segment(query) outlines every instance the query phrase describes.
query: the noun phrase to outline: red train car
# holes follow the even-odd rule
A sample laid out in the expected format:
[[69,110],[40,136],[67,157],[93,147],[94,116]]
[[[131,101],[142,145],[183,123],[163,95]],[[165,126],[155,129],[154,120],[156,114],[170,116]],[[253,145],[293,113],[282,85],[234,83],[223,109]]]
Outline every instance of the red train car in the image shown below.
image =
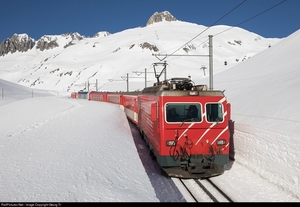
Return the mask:
[[131,121],[137,125],[138,123],[138,108],[137,104],[138,96],[137,94],[139,93],[128,94],[127,92],[127,94],[123,94],[123,101],[124,111],[127,116]]
[[88,100],[90,100],[103,102],[107,102],[107,96],[108,92],[107,92],[92,91],[89,93]]
[[72,92],[71,94],[71,98],[77,99],[78,97],[78,92]]
[[123,94],[121,93],[108,93],[107,96],[107,102],[111,103],[118,104],[122,110],[124,110],[123,101]]

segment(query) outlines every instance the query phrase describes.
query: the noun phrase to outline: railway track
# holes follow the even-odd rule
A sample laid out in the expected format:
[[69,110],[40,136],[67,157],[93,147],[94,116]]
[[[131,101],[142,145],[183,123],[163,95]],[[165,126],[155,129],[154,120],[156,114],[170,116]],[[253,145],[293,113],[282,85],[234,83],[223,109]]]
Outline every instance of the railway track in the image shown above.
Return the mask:
[[199,180],[201,179],[188,179],[172,178],[173,181],[187,201],[188,202],[234,202],[225,193],[214,184],[211,180],[207,179]]

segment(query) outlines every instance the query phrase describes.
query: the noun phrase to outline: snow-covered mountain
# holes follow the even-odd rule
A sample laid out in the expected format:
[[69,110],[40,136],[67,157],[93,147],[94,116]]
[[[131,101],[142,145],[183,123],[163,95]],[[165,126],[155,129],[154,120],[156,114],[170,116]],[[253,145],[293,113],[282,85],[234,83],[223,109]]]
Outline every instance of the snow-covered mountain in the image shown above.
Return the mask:
[[[282,39],[270,38],[264,38],[259,35],[237,27],[231,27],[223,25],[214,26],[209,28],[205,26],[187,22],[179,21],[168,12],[157,13],[156,11],[148,20],[145,27],[132,28],[113,34],[103,31],[96,34],[92,37],[86,37],[76,33],[57,35],[45,35],[36,41],[24,34],[14,34],[11,39],[7,39],[1,43],[0,70],[0,78],[6,80],[36,89],[73,91],[84,90],[115,90],[117,84],[120,90],[126,90],[126,81],[129,86],[129,90],[141,90],[145,85],[145,70],[147,73],[147,86],[152,85],[156,80],[153,74],[153,63],[166,61],[167,65],[166,78],[190,76],[200,78],[208,75],[209,59],[208,60],[209,49],[208,36],[213,34],[213,68],[216,73],[245,61],[256,54],[279,42]],[[10,42],[13,37],[19,44],[14,44]],[[19,45],[30,46],[26,49]]]

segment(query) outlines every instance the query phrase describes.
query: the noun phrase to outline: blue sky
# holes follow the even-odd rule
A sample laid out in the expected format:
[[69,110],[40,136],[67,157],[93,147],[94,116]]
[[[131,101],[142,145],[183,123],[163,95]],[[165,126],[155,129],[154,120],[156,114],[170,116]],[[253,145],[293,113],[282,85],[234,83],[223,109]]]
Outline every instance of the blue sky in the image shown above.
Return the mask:
[[[91,36],[100,31],[107,31],[111,33],[119,32],[124,30],[141,26],[145,26],[149,18],[156,12],[169,11],[173,16],[179,20],[206,26],[210,26],[214,24],[219,25],[237,26],[258,34],[264,37],[273,38],[271,37],[281,38],[286,37],[299,29],[300,11],[300,0],[191,0],[153,0],[149,1],[139,0],[55,0],[48,1],[40,0],[1,0],[0,42],[11,37],[14,33],[21,34],[25,33],[37,40],[44,35],[58,35],[71,32],[77,32],[85,36]],[[280,4],[273,8],[276,4]]]

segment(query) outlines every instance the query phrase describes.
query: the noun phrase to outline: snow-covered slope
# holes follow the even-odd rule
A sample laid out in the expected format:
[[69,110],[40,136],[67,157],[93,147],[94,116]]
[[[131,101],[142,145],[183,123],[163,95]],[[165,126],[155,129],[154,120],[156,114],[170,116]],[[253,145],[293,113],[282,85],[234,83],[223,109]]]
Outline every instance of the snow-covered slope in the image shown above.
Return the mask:
[[[36,46],[26,52],[17,52],[0,57],[0,78],[33,88],[68,91],[89,90],[114,90],[117,84],[119,90],[126,90],[126,77],[128,72],[129,90],[143,89],[145,82],[145,74],[138,76],[132,71],[147,71],[147,85],[153,84],[156,80],[153,74],[153,63],[164,61],[168,63],[167,72],[167,78],[193,76],[202,77],[208,74],[208,70],[204,74],[200,67],[208,67],[209,60],[208,35],[213,35],[213,60],[215,73],[224,70],[224,61],[228,62],[226,68],[245,61],[256,54],[279,42],[282,39],[269,39],[239,28],[234,28],[222,25],[209,28],[204,26],[186,22],[178,21],[169,22],[163,21],[143,27],[129,29],[113,34],[108,34],[104,32],[100,32],[92,38],[83,37],[76,33],[75,36],[80,38],[74,38],[74,34],[62,35],[42,36],[43,41],[57,41],[58,47],[41,51]],[[152,54],[162,54],[157,57]],[[188,57],[185,55],[193,55]],[[88,81],[90,85],[87,87]]]

